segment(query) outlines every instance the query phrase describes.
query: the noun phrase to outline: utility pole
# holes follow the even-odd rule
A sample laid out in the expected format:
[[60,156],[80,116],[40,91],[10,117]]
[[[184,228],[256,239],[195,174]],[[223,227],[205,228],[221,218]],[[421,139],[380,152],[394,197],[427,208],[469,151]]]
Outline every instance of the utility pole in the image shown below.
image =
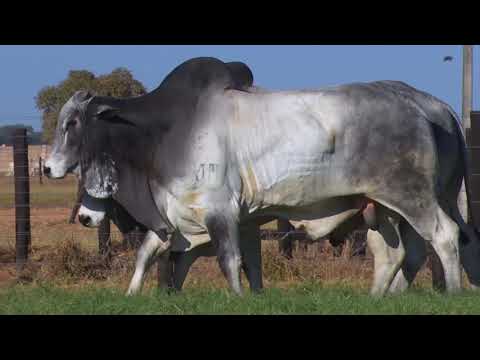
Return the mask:
[[[472,77],[473,67],[473,45],[463,45],[463,67],[462,90],[462,123],[465,136],[466,136],[467,150],[470,154],[471,138],[472,137],[471,130],[471,117],[473,93],[473,81]],[[458,201],[460,211],[467,223],[471,221],[471,215],[468,211],[467,198],[465,187],[465,183],[463,182],[460,195]],[[467,174],[467,176],[471,176],[471,174]]]
[[473,83],[472,79],[473,57],[473,45],[463,45],[463,78],[462,85],[463,89],[462,94],[462,117],[463,127],[465,131],[471,128],[471,124],[470,113],[472,109],[472,103]]

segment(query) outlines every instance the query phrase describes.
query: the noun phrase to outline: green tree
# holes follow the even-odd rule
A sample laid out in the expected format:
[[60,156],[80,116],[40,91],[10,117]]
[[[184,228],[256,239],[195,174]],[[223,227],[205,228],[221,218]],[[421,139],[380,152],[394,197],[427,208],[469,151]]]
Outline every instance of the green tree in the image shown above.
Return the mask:
[[102,96],[131,97],[146,94],[147,90],[140,81],[136,80],[128,69],[124,68],[118,68],[113,70],[110,74],[101,75],[97,77],[91,72],[86,70],[74,70],[70,71],[66,79],[62,81],[57,85],[44,87],[40,90],[35,98],[37,108],[42,111],[42,127],[43,139],[49,143],[53,140],[55,130],[57,123],[59,113],[62,107],[75,92],[79,90],[87,90],[94,94]]

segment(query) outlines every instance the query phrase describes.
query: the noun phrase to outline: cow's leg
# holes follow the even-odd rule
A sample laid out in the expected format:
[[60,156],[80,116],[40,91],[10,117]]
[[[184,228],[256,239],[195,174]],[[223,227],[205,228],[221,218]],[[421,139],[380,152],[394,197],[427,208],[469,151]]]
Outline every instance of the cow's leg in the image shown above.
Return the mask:
[[[433,195],[426,191],[419,193],[419,201],[403,201],[393,197],[394,191],[382,198],[371,197],[378,202],[382,203],[401,214],[417,232],[421,237],[430,242],[441,261],[445,274],[445,279],[446,287],[448,292],[454,292],[461,289],[461,271],[459,253],[459,227],[445,212],[440,206],[437,200]],[[418,208],[421,203],[422,209]]]
[[440,259],[435,251],[430,251],[430,266],[432,278],[432,285],[433,289],[442,292],[446,291],[446,284],[445,273]]
[[[460,211],[458,206],[457,197],[458,191],[454,191],[450,201],[451,205],[451,211],[452,217],[461,229],[460,240],[460,256],[462,264],[472,289],[480,289],[480,240],[477,232],[471,224],[467,224]],[[440,273],[437,277],[438,278],[442,277],[442,273]],[[467,208],[463,211],[467,212]]]
[[461,275],[459,247],[459,226],[438,206],[436,213],[436,223],[434,229],[432,229],[431,243],[441,262],[445,275],[445,281],[447,292],[455,292],[461,289]]
[[173,285],[175,289],[179,291],[182,289],[184,282],[193,263],[200,257],[212,257],[216,255],[216,253],[212,243],[210,242],[198,246],[189,251],[176,253],[174,259]]
[[171,289],[173,286],[173,276],[171,264],[170,259],[170,251],[166,250],[157,255],[157,270],[158,288],[163,289]]
[[407,220],[426,241],[429,241],[439,258],[445,274],[445,284],[447,292],[455,292],[461,290],[461,273],[459,247],[459,227],[445,212],[437,203],[431,207],[432,211],[426,211],[417,217],[412,217]]
[[262,271],[261,250],[260,227],[256,224],[249,224],[240,227],[240,243],[242,258],[242,266],[249,282],[251,291],[254,292],[259,292],[263,287]]
[[389,293],[399,293],[405,291],[413,282],[417,273],[425,262],[426,258],[426,247],[425,240],[405,221],[401,221],[401,228],[402,240],[404,244],[406,252],[405,258],[400,269],[394,279],[389,289]]
[[196,253],[196,249],[192,249],[192,250],[184,252],[179,252],[175,254],[173,268],[173,286],[176,291],[181,291],[183,285],[188,273],[191,266],[195,261],[198,257]]
[[230,286],[237,295],[242,295],[242,290],[240,274],[241,268],[241,256],[239,244],[239,227],[237,219],[227,211],[217,211],[214,213],[208,214],[205,219],[205,222],[208,232],[216,250],[218,263]]
[[197,248],[192,249],[192,250],[184,252],[177,252],[174,257],[173,284],[174,289],[179,291],[182,289],[183,285],[188,273],[191,266],[199,256]]
[[402,241],[400,233],[399,225],[401,218],[397,215],[383,209],[378,209],[378,231],[369,230],[367,236],[367,243],[374,256],[374,279],[370,294],[377,296],[383,296],[390,286],[403,261],[405,254],[405,250]]
[[[460,253],[462,264],[469,281],[471,289],[480,290],[480,242],[479,238],[476,234],[473,237],[463,234],[461,235],[469,238],[468,243],[464,244],[460,244]],[[474,231],[472,228],[472,234]]]
[[155,260],[157,256],[167,250],[170,246],[170,241],[166,239],[166,234],[160,235],[165,239],[163,240],[154,231],[148,231],[142,244],[137,253],[136,267],[127,292],[127,295],[133,295],[139,292],[142,287],[145,274]]
[[[460,259],[472,289],[480,289],[480,240],[473,226],[465,222],[460,212],[456,203],[453,203],[451,210],[452,217],[458,225],[460,229],[459,240],[459,247]],[[442,262],[438,254],[432,254],[432,275],[433,287],[439,290],[444,290],[446,287],[446,283],[445,272],[443,268]]]

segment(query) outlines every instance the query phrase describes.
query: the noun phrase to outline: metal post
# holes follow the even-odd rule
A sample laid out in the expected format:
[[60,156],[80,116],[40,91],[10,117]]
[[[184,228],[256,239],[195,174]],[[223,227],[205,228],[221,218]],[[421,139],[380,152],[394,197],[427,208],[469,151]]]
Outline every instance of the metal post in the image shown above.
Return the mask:
[[27,137],[27,131],[24,127],[14,130],[13,148],[15,195],[15,210],[16,232],[16,267],[17,273],[22,271],[28,258],[29,245],[31,240],[30,223],[30,205],[29,172],[28,150]]

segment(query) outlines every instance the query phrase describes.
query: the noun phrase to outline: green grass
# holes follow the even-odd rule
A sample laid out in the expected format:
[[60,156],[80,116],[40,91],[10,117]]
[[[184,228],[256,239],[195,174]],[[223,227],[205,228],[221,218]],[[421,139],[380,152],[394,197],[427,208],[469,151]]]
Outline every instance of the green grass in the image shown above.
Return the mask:
[[402,295],[392,296],[381,299],[372,298],[366,292],[349,288],[322,287],[318,284],[310,284],[284,290],[278,289],[267,289],[260,295],[247,294],[242,298],[236,297],[226,290],[202,289],[186,289],[183,293],[171,295],[156,290],[146,291],[141,295],[129,298],[125,297],[122,291],[116,289],[96,288],[84,288],[80,290],[66,290],[49,286],[17,286],[0,291],[0,314],[480,314],[480,298],[478,293],[467,291],[457,295],[444,295],[428,290],[412,290]]

